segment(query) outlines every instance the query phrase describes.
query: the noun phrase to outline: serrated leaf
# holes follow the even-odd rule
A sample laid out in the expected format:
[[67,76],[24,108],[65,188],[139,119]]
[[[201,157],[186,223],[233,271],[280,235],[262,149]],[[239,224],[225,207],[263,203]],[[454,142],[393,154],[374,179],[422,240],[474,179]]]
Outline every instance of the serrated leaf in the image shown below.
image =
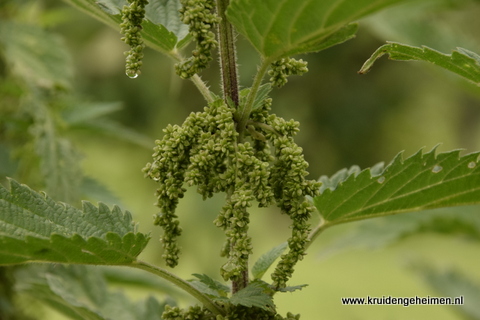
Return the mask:
[[459,156],[460,150],[435,155],[435,149],[427,153],[420,151],[403,161],[402,154],[397,155],[381,174],[373,175],[369,169],[351,175],[337,185],[335,189],[325,188],[322,194],[314,199],[315,205],[327,223],[334,224],[412,211],[417,211],[436,208],[476,204],[480,203],[480,167],[478,161],[478,153],[469,154],[462,157]]
[[430,267],[423,265],[418,266],[414,266],[413,269],[422,276],[427,283],[438,292],[440,297],[451,297],[449,298],[463,297],[463,304],[454,305],[465,317],[467,319],[480,319],[480,305],[476,302],[480,301],[480,284],[472,279],[467,278],[465,275],[459,272],[451,270],[447,272],[440,272]]
[[132,221],[131,215],[128,211],[122,212],[120,208],[116,206],[111,210],[105,205],[100,202],[98,208],[87,202],[83,202],[83,210],[76,209],[70,205],[56,202],[47,196],[38,193],[23,185],[18,184],[15,180],[10,180],[10,191],[0,185],[0,265],[16,264],[35,261],[73,263],[104,265],[123,265],[134,261],[147,244],[149,236],[135,231],[135,227]]
[[292,286],[288,286],[284,288],[279,288],[278,291],[283,292],[293,292],[298,290],[302,290],[304,287],[308,286],[308,284],[304,284],[302,285]]
[[249,0],[232,0],[227,11],[227,17],[240,33],[246,37],[263,57],[275,60],[288,55],[319,51],[351,39],[356,33],[357,26],[351,23],[367,15],[393,4],[401,2],[403,0],[267,0],[263,1]]
[[[176,47],[179,42],[183,44],[188,34],[188,27],[181,22],[178,13],[181,5],[179,0],[151,0],[145,9],[146,11],[146,18],[142,25],[143,28],[141,34],[146,44],[154,49],[169,55]],[[123,6],[127,2],[124,0],[103,0],[99,1],[93,0],[65,0],[66,2],[91,15],[102,22],[118,30],[121,22],[121,16],[120,12]]]
[[233,294],[229,301],[234,305],[240,305],[248,307],[257,307],[266,310],[270,308],[274,309],[274,305],[272,296],[266,293],[267,288],[264,288],[266,284],[259,282],[252,282],[246,287]]
[[[260,108],[263,104],[272,89],[272,87],[271,83],[265,83],[259,87],[258,91],[255,97],[255,99],[253,103],[252,110],[254,110]],[[241,90],[239,95],[240,97],[240,104],[242,105],[246,103],[247,102],[247,98],[251,90],[251,88],[246,88]]]
[[256,261],[251,270],[254,279],[261,279],[270,266],[280,257],[287,247],[289,245],[285,242],[271,249],[271,250],[264,254]]
[[215,291],[217,296],[226,296],[226,294],[230,291],[230,287],[227,286],[216,280],[211,278],[208,276],[204,274],[194,274],[192,275],[199,279],[201,283],[205,284],[208,288],[214,291]]
[[406,61],[411,60],[424,61],[432,63],[457,74],[478,85],[480,85],[480,56],[474,52],[461,48],[454,50],[451,55],[447,55],[425,46],[420,47],[416,47],[393,42],[389,42],[388,44],[382,46],[374,52],[372,56],[368,59],[362,67],[359,72],[363,74],[368,72],[372,67],[375,61],[377,60],[385,54],[388,54],[391,60],[402,60]]
[[58,87],[69,88],[73,74],[73,68],[70,56],[62,40],[58,37],[34,25],[22,24],[6,20],[0,22],[0,51],[5,57],[8,64],[16,74],[22,77],[25,82],[44,88],[53,88]]
[[80,320],[89,319],[99,320],[108,319],[141,320],[148,319],[160,320],[164,305],[152,297],[134,303],[120,292],[113,292],[109,290],[101,269],[91,266],[73,265],[69,266],[59,265],[47,265],[43,266],[33,265],[16,272],[17,290],[23,294],[31,295],[71,318]]

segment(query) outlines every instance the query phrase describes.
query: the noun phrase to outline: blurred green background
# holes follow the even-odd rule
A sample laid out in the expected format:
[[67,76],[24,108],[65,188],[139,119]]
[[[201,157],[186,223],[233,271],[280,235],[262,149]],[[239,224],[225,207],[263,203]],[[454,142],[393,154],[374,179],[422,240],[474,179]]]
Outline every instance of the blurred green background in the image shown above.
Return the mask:
[[[446,53],[458,46],[480,53],[480,1],[457,0],[453,1],[418,1],[395,7],[361,22],[358,36],[353,40],[320,53],[300,57],[309,62],[309,72],[301,77],[291,77],[286,87],[272,91],[274,112],[288,119],[293,118],[302,123],[297,142],[304,150],[312,178],[330,174],[357,163],[363,169],[382,161],[389,161],[400,151],[409,156],[425,146],[427,151],[439,143],[439,152],[462,148],[469,152],[480,150],[480,88],[426,63],[380,60],[369,74],[360,77],[357,73],[364,61],[387,40],[416,45],[426,45]],[[141,232],[152,232],[152,241],[140,258],[162,266],[158,231],[152,224],[155,183],[143,178],[141,170],[150,159],[155,139],[161,138],[163,129],[168,123],[181,124],[185,116],[204,107],[203,99],[192,84],[175,76],[172,61],[147,48],[141,76],[134,80],[125,77],[123,52],[128,48],[120,41],[119,33],[60,1],[3,0],[0,6],[0,20],[10,19],[37,26],[61,37],[71,57],[74,95],[92,103],[120,102],[123,108],[109,117],[147,137],[151,142],[145,146],[82,130],[66,131],[67,135],[82,154],[81,164],[85,174],[101,182],[120,200],[112,200],[133,213]],[[421,261],[440,271],[455,270],[480,285],[480,247],[478,241],[461,234],[444,234],[429,231],[421,232],[388,246],[372,250],[357,247],[326,254],[328,246],[356,228],[354,223],[326,231],[310,249],[309,255],[299,265],[290,284],[310,284],[300,292],[280,294],[275,299],[280,312],[302,313],[302,319],[469,319],[452,306],[341,306],[340,297],[369,296],[441,296],[412,265]],[[205,201],[192,188],[181,202],[178,211],[184,231],[180,241],[183,251],[179,267],[173,271],[187,278],[193,273],[204,273],[218,279],[218,270],[224,260],[218,256],[223,241],[222,233],[211,224],[222,204],[222,195]],[[252,214],[253,260],[288,237],[288,219],[273,209],[265,210],[253,209]],[[258,55],[239,35],[238,54],[241,87],[250,85],[257,67]],[[8,57],[0,59],[1,108],[14,108],[21,98],[9,100],[8,85],[13,72]],[[215,92],[220,92],[217,63],[213,62],[212,67],[201,74]],[[2,174],[13,161],[0,157]],[[146,293],[132,290],[134,298]],[[469,211],[478,214],[478,207]]]

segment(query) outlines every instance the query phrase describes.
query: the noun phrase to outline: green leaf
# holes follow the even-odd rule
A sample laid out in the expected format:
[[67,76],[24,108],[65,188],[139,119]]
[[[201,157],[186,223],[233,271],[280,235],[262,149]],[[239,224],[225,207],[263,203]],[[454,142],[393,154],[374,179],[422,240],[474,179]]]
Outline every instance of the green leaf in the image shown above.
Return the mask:
[[14,74],[19,75],[25,81],[44,88],[51,88],[58,87],[69,88],[72,80],[73,72],[72,62],[69,54],[62,40],[58,37],[34,25],[22,24],[6,20],[0,22],[0,51],[5,57]]
[[35,150],[40,159],[40,169],[46,185],[46,191],[53,197],[58,200],[71,203],[76,203],[80,197],[80,187],[82,179],[82,172],[79,164],[80,160],[80,155],[74,148],[69,140],[58,137],[56,131],[50,122],[37,122],[32,129],[35,145]]
[[233,294],[229,301],[234,305],[242,305],[248,307],[256,307],[267,310],[270,308],[274,309],[273,299],[269,294],[265,293],[267,284],[259,282],[251,282],[248,286]]
[[387,44],[382,46],[374,52],[372,56],[367,60],[360,70],[359,73],[363,74],[368,72],[372,67],[375,61],[377,60],[385,54],[388,54],[391,60],[411,60],[426,61],[441,67],[457,74],[478,85],[480,85],[480,56],[474,52],[461,48],[453,51],[451,55],[447,55],[425,46],[419,47],[415,47],[398,43],[390,42]]
[[273,248],[269,251],[261,256],[254,264],[251,271],[254,279],[261,279],[270,266],[280,257],[287,247],[289,245],[285,242]]
[[36,192],[26,186],[18,184],[15,180],[10,180],[10,191],[0,185],[0,265],[15,264],[29,262],[54,262],[108,265],[124,265],[133,262],[145,247],[149,239],[148,235],[136,232],[131,215],[128,211],[122,212],[120,208],[115,206],[112,211],[105,205],[100,203],[98,208],[88,202],[83,202],[83,210],[77,209],[67,204],[57,203],[47,196]]
[[[181,6],[180,0],[150,0],[146,8],[146,18],[142,25],[142,36],[146,44],[156,50],[166,54],[171,54],[178,44],[185,45],[185,40],[188,34],[188,27],[181,22],[178,12]],[[121,0],[65,0],[66,2],[91,15],[102,22],[113,27],[118,30],[121,22],[121,16],[120,11],[127,1]]]
[[424,279],[434,290],[438,292],[440,297],[449,297],[453,298],[463,296],[464,304],[453,306],[467,319],[480,319],[480,306],[477,301],[480,301],[480,283],[476,282],[472,279],[470,279],[463,274],[456,271],[440,272],[430,267],[423,265],[413,267],[414,271],[420,274]]
[[292,286],[288,286],[284,288],[279,288],[278,291],[283,292],[293,292],[298,290],[302,290],[304,287],[308,286],[308,284],[304,284],[302,285]]
[[356,34],[357,26],[351,23],[367,15],[393,4],[401,2],[404,0],[266,0],[262,1],[250,0],[232,0],[227,11],[227,16],[230,22],[236,27],[237,31],[246,37],[263,57],[275,60],[289,55],[319,51],[351,39]]
[[[202,284],[206,285],[209,290],[207,290],[203,293],[211,294],[211,290],[213,290],[215,296],[226,296],[229,291],[230,291],[230,287],[227,286],[216,280],[215,280],[204,274],[194,274],[192,275],[199,279]],[[197,289],[200,287],[196,285]]]
[[104,319],[113,319],[138,320],[151,319],[160,320],[164,305],[152,297],[135,303],[131,301],[121,292],[113,292],[109,290],[101,269],[92,266],[74,265],[67,266],[61,265],[46,265],[42,266],[32,265],[27,268],[23,268],[16,273],[16,279],[17,287],[21,293],[31,295],[71,318],[80,320],[89,319],[97,320]]
[[[252,110],[254,110],[260,108],[263,104],[265,100],[265,99],[269,97],[269,94],[272,89],[272,87],[271,83],[265,83],[259,87],[258,91],[255,97],[255,99],[253,103]],[[251,90],[251,88],[246,88],[241,90],[239,94],[240,100],[240,104],[243,105],[247,103],[247,99],[249,94]]]
[[370,169],[351,174],[335,186],[324,189],[321,195],[314,198],[315,205],[328,224],[334,224],[406,212],[453,206],[476,204],[480,203],[480,167],[478,161],[478,152],[459,157],[460,150],[435,155],[435,149],[424,154],[421,150],[406,160],[402,160],[401,152],[379,175],[380,169],[376,168],[377,174],[372,174]]

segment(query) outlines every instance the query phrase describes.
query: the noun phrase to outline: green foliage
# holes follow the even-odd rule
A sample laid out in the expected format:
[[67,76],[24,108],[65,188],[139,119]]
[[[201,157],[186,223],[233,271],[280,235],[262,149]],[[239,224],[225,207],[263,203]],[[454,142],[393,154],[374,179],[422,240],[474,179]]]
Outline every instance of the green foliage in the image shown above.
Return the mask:
[[453,151],[436,155],[434,150],[424,153],[420,151],[403,161],[400,154],[383,170],[377,166],[373,172],[369,169],[359,172],[347,172],[334,176],[333,181],[325,177],[320,178],[325,183],[321,190],[322,194],[314,199],[316,207],[328,224],[335,224],[411,211],[416,211],[441,207],[474,204],[478,203],[480,197],[478,185],[479,177],[478,152],[460,157],[460,151]]
[[0,44],[2,48],[2,53],[8,61],[12,62],[12,67],[14,71],[31,84],[37,85],[43,88],[70,87],[73,74],[71,63],[71,59],[63,42],[59,37],[34,26],[6,20],[0,21]]
[[204,274],[194,274],[192,275],[199,279],[199,281],[198,282],[205,286],[207,286],[201,288],[203,292],[208,293],[206,294],[211,294],[216,297],[226,297],[228,292],[231,291],[229,287],[211,278]]
[[351,23],[366,15],[374,12],[393,4],[403,2],[399,0],[371,0],[351,1],[331,0],[325,1],[303,0],[264,1],[246,0],[232,0],[227,13],[230,22],[236,27],[237,31],[246,37],[263,57],[273,61],[291,55],[319,51],[351,39],[355,34],[357,29],[356,25]]
[[283,253],[287,247],[287,243],[283,243],[273,248],[269,251],[261,256],[254,264],[251,271],[254,279],[261,279],[265,273],[269,268]]
[[426,212],[413,212],[367,220],[357,223],[354,229],[347,234],[343,234],[341,238],[337,239],[322,252],[324,256],[332,254],[342,250],[355,248],[378,249],[394,245],[407,239],[426,233],[431,233],[448,236],[458,236],[471,241],[476,241],[480,240],[480,216],[478,213],[479,206],[468,206],[464,207],[443,208],[425,211]]
[[274,308],[273,301],[271,295],[265,293],[266,289],[264,284],[260,282],[252,282],[251,284],[232,295],[230,299],[230,303],[234,305],[240,305],[248,307],[255,307],[266,310],[269,310],[269,308]]
[[458,313],[467,319],[476,319],[480,318],[480,308],[476,302],[480,300],[480,285],[477,281],[470,279],[460,272],[455,270],[440,271],[435,269],[428,265],[422,264],[412,266],[413,271],[420,275],[426,283],[430,286],[442,297],[463,297],[464,301],[464,304],[455,306]]
[[40,261],[108,265],[123,265],[135,261],[148,242],[150,236],[136,232],[129,211],[123,212],[117,206],[111,210],[101,202],[98,208],[85,201],[82,211],[74,208],[67,204],[57,203],[47,196],[38,193],[11,180],[9,191],[0,185],[0,235],[2,246],[0,257],[0,265],[16,264],[27,262]]
[[[159,0],[151,0],[145,9],[145,13],[146,19],[142,25],[141,35],[146,44],[156,50],[168,55],[174,55],[175,48],[184,46],[188,42],[189,36],[187,38],[188,28],[182,24],[177,13],[180,5],[179,1],[175,0],[169,0],[165,1]],[[118,29],[122,20],[120,12],[126,1],[106,1],[84,0],[64,0],[67,2],[112,27]]]
[[95,267],[77,265],[67,266],[55,264],[35,268],[31,266],[18,269],[15,273],[18,288],[21,293],[29,295],[58,310],[65,315],[72,319],[84,320],[129,319],[136,320],[147,319],[152,320],[156,319],[160,320],[164,305],[151,296],[144,300],[133,303],[121,292],[109,290],[102,271]]
[[382,46],[364,63],[359,73],[366,73],[371,69],[375,61],[377,60],[385,54],[388,54],[390,59],[395,60],[403,60],[407,61],[411,60],[426,61],[439,66],[445,69],[455,73],[480,86],[480,56],[473,52],[463,48],[458,48],[449,55],[444,54],[430,48],[423,46],[421,48],[397,43],[389,43]]

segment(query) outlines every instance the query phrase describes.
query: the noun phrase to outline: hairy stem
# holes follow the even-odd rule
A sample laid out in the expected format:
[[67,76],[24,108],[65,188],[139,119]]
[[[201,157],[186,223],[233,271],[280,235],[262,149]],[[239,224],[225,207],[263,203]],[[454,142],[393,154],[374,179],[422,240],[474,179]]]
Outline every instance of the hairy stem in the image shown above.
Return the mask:
[[196,74],[190,78],[191,80],[196,86],[204,98],[208,103],[210,103],[214,101],[214,99],[210,91],[204,81]]
[[218,25],[219,49],[223,91],[224,96],[224,100],[231,99],[235,106],[239,106],[239,98],[238,77],[236,59],[235,37],[233,27],[228,21],[225,12],[229,4],[229,0],[217,0],[217,13],[221,20]]
[[[197,73],[190,78],[190,79],[194,84],[207,102],[207,103],[211,103],[215,100],[211,92],[206,84]],[[170,55],[174,61],[179,62],[183,60],[181,56],[178,52],[174,52],[176,53]]]
[[128,265],[128,266],[144,270],[161,277],[166,280],[172,283],[185,291],[194,297],[213,313],[216,315],[226,315],[223,309],[212,301],[211,299],[194,287],[191,284],[175,275],[163,269],[139,260],[138,260]]
[[[237,108],[239,105],[239,95],[238,78],[236,58],[236,52],[234,31],[232,26],[228,21],[225,13],[229,4],[229,0],[217,0],[217,13],[221,20],[218,25],[219,50],[221,71],[224,101],[228,103],[230,99]],[[232,282],[232,292],[235,293],[248,285],[248,262],[247,262],[241,275],[240,279]],[[243,138],[239,135],[239,142]]]

